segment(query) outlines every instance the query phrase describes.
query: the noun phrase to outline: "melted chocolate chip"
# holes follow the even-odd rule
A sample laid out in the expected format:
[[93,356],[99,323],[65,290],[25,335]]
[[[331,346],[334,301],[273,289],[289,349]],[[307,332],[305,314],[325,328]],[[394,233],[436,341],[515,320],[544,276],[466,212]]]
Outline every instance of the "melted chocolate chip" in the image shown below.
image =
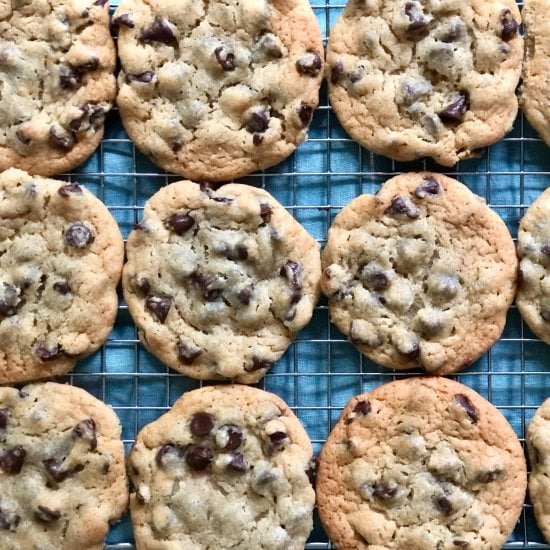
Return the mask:
[[319,464],[319,458],[314,455],[308,463],[308,468],[306,473],[311,484],[315,489],[317,479],[317,475]]
[[95,7],[96,6],[104,7],[107,4],[108,0],[96,0],[94,3]]
[[22,304],[20,296],[21,291],[20,288],[14,285],[3,283],[1,293],[2,297],[0,300],[0,315],[5,316],[12,316],[16,314],[17,310]]
[[65,231],[64,236],[68,245],[74,248],[83,249],[94,241],[94,236],[88,226],[81,222],[77,222],[70,225]]
[[453,545],[457,547],[464,548],[469,548],[469,544],[467,541],[455,539],[454,541],[453,539]]
[[299,73],[310,76],[316,76],[320,71],[322,67],[322,61],[319,55],[315,52],[309,51],[304,54],[296,63],[296,68]]
[[419,343],[418,339],[415,337],[405,341],[405,342],[400,345],[396,345],[396,349],[398,353],[404,357],[411,359],[415,359],[420,353]]
[[[290,302],[288,303],[292,306],[295,305],[302,299],[303,295],[302,291],[300,290],[293,290],[290,297]],[[295,311],[292,312],[292,317],[290,318],[287,317],[288,321],[293,319],[295,315]]]
[[396,495],[398,491],[398,486],[391,486],[385,482],[376,482],[373,487],[373,495],[379,499],[384,500],[389,500],[393,499]]
[[62,352],[62,347],[58,344],[49,344],[46,342],[41,342],[37,344],[35,350],[35,354],[37,358],[44,362],[50,361],[58,357]]
[[544,255],[549,256],[550,256],[550,244],[545,244],[541,246],[541,251]]
[[253,143],[255,146],[259,146],[263,141],[264,140],[264,136],[261,134],[254,133],[253,136]]
[[336,84],[340,82],[344,75],[344,68],[342,63],[339,59],[332,67],[330,73],[330,80],[331,84]]
[[192,348],[184,343],[180,343],[178,347],[178,357],[183,363],[187,365],[191,365],[203,352],[203,350],[196,348]]
[[396,196],[392,201],[386,212],[393,215],[405,215],[410,218],[414,219],[418,218],[420,213],[417,207],[413,203],[401,196]]
[[248,256],[248,250],[246,246],[242,244],[238,244],[233,248],[228,248],[226,253],[226,257],[230,260],[235,261],[243,261],[247,260]]
[[279,59],[284,55],[279,44],[279,41],[275,35],[267,30],[263,30],[258,37],[255,45],[263,53],[266,58],[271,59]]
[[89,122],[93,128],[97,128],[102,125],[105,119],[105,112],[104,108],[98,105],[87,104],[88,110],[90,114],[89,118]]
[[165,222],[166,227],[172,230],[178,235],[182,236],[194,226],[195,222],[194,218],[191,215],[183,213],[175,213],[169,218]]
[[194,273],[192,276],[193,283],[197,286],[201,293],[201,294],[206,301],[215,301],[222,295],[222,289],[217,287],[221,280],[218,275],[211,273]]
[[462,407],[469,417],[471,419],[472,423],[476,424],[479,420],[479,412],[478,410],[467,396],[463,394],[456,394],[453,399],[456,403]]
[[365,277],[365,282],[368,287],[374,290],[384,290],[388,288],[390,282],[387,276],[384,272],[380,271],[369,271]]
[[173,302],[173,298],[169,296],[153,296],[155,295],[146,297],[145,305],[148,310],[163,324],[170,310],[171,306]]
[[26,451],[21,445],[17,445],[7,450],[0,456],[0,466],[6,473],[14,475],[19,474],[22,468],[26,455]]
[[415,32],[423,30],[427,28],[429,24],[429,20],[425,16],[421,8],[416,3],[412,2],[407,2],[405,6],[405,13],[410,21],[409,25],[407,29],[410,32]]
[[91,72],[97,70],[99,67],[99,60],[96,56],[90,59],[90,60],[75,67],[73,68],[81,75],[87,72]]
[[280,276],[288,280],[291,284],[296,290],[301,290],[302,286],[299,280],[302,270],[300,265],[293,261],[289,260],[280,268]]
[[445,123],[461,123],[464,119],[465,114],[469,109],[469,94],[465,91],[461,91],[458,99],[448,105],[440,112],[438,114],[441,120]]
[[0,408],[0,429],[6,429],[9,417],[11,416],[10,409],[8,408]]
[[313,114],[313,106],[303,102],[301,103],[298,113],[300,120],[305,128],[307,126],[310,124]]
[[67,281],[65,280],[60,280],[62,281],[58,281],[53,284],[53,289],[57,292],[62,295],[66,295],[70,293],[71,289]]
[[286,445],[289,441],[288,435],[284,432],[280,431],[277,431],[269,435],[269,441],[264,444],[263,449],[266,455],[270,456],[282,450]]
[[519,26],[513,17],[511,13],[510,9],[503,9],[500,15],[500,19],[501,27],[500,36],[503,41],[507,42],[513,39],[518,33]]
[[145,277],[139,277],[141,278],[136,278],[135,282],[136,286],[141,292],[144,296],[148,296],[151,290],[151,286],[149,281],[150,280]]
[[251,286],[247,286],[238,292],[237,297],[242,304],[245,305],[249,305],[253,292],[253,287]]
[[58,483],[62,482],[69,477],[71,477],[76,473],[82,471],[84,467],[81,465],[77,465],[71,469],[63,469],[62,465],[62,461],[53,458],[44,460],[42,462],[50,478],[54,481]]
[[417,198],[423,199],[429,196],[435,196],[439,194],[441,189],[439,183],[433,176],[429,176],[424,178],[423,182],[417,186],[414,193]]
[[244,439],[242,430],[238,426],[232,425],[223,425],[220,429],[226,431],[227,437],[227,442],[223,448],[225,450],[232,451],[238,449],[241,445]]
[[174,460],[179,461],[185,458],[186,451],[186,447],[182,447],[178,445],[168,444],[161,447],[157,453],[155,459],[156,464],[160,467],[164,468],[168,467],[169,461]]
[[272,210],[269,204],[265,203],[260,203],[260,216],[264,222],[268,223],[271,219],[272,214]]
[[133,20],[132,15],[128,13],[124,13],[113,19],[113,23],[116,25],[120,26],[124,26],[130,28],[134,28],[135,24]]
[[214,53],[217,61],[224,71],[232,71],[236,68],[235,55],[226,48],[222,46],[215,48]]
[[248,465],[242,453],[234,453],[231,457],[230,461],[227,466],[230,469],[240,472],[247,471]]
[[136,74],[128,74],[126,78],[128,83],[135,82],[145,83],[147,84],[152,82],[156,73],[153,71],[147,71],[142,73]]
[[372,408],[371,404],[369,400],[360,400],[356,405],[353,412],[365,415],[369,414],[372,410]]
[[58,126],[52,125],[49,131],[49,142],[51,146],[60,149],[67,151],[71,149],[74,145],[75,141],[74,137]]
[[266,109],[261,111],[253,111],[246,122],[246,129],[251,133],[263,133],[268,129],[270,117],[269,113]]
[[215,418],[211,414],[204,412],[198,412],[193,415],[190,422],[190,430],[192,434],[198,437],[205,437],[210,434],[215,425]]
[[150,27],[147,28],[142,31],[138,39],[146,43],[155,42],[159,42],[173,47],[177,45],[177,40],[165,18],[157,18]]
[[21,518],[19,515],[11,513],[5,511],[0,508],[0,529],[7,530],[15,532],[20,522]]
[[17,138],[22,144],[26,145],[30,145],[32,139],[26,135],[25,136],[24,130],[20,129],[18,129],[15,133],[15,134]]
[[62,64],[59,68],[59,77],[60,87],[63,89],[76,89],[81,85],[82,81],[81,75],[79,73],[75,68],[69,65]]
[[78,183],[74,182],[75,183],[71,183],[61,186],[58,190],[59,195],[66,198],[70,197],[72,194],[76,194],[81,195],[83,192],[82,187]]
[[78,423],[73,429],[71,433],[72,437],[76,439],[81,439],[89,443],[90,450],[95,450],[97,447],[96,422],[91,418],[87,418]]
[[48,523],[54,522],[61,518],[62,514],[60,510],[53,510],[43,506],[38,506],[35,511],[34,516],[37,520],[42,521]]
[[209,447],[196,445],[191,445],[186,454],[186,462],[189,467],[194,470],[198,471],[202,471],[208,468],[211,463],[213,459],[213,452]]
[[244,368],[248,372],[253,372],[262,369],[268,369],[274,364],[270,360],[256,356],[253,356],[252,360],[252,364]]
[[450,515],[452,511],[452,507],[451,503],[448,498],[444,495],[433,495],[433,501],[435,506],[442,514],[446,516]]

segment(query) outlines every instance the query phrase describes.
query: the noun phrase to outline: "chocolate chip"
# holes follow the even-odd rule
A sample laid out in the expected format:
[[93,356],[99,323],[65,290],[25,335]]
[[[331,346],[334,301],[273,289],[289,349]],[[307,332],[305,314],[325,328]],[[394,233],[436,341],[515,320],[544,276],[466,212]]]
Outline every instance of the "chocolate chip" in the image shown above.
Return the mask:
[[153,314],[154,314],[161,323],[164,323],[173,302],[173,298],[169,296],[153,296],[155,295],[146,297],[145,305],[147,309]]
[[472,423],[476,424],[479,420],[479,412],[468,397],[463,394],[456,394],[452,400],[462,407],[469,417],[471,419]]
[[441,111],[437,114],[444,123],[461,123],[464,119],[465,114],[469,109],[469,94],[465,91],[461,91],[458,99],[448,105]]
[[230,469],[240,472],[247,471],[248,465],[242,453],[234,453],[231,457],[230,461],[227,467]]
[[226,47],[220,46],[215,49],[214,52],[217,61],[220,65],[224,71],[233,71],[236,66],[235,57],[234,53],[230,52]]
[[82,84],[82,80],[81,76],[75,68],[69,65],[61,64],[59,68],[59,75],[60,87],[63,89],[74,89],[78,88]]
[[237,297],[242,304],[245,305],[249,305],[253,292],[253,287],[249,285],[238,292]]
[[337,84],[343,77],[345,73],[344,74],[344,70],[343,63],[339,60],[331,67],[330,76],[330,80],[331,84]]
[[253,356],[252,360],[252,364],[244,368],[248,372],[253,372],[262,369],[268,369],[274,364],[270,360],[256,356]]
[[88,104],[89,112],[90,113],[89,120],[90,125],[94,128],[97,128],[103,124],[105,119],[105,111],[103,107],[96,105]]
[[62,352],[62,347],[58,344],[50,344],[46,342],[39,342],[35,348],[35,354],[37,358],[44,362],[50,361],[58,357]]
[[374,290],[384,290],[388,288],[390,283],[389,279],[386,274],[382,271],[373,270],[369,270],[365,275],[365,282],[368,287]]
[[277,431],[269,435],[269,441],[264,444],[263,449],[266,455],[270,456],[282,450],[286,446],[289,441],[288,435],[284,432],[280,431]]
[[[291,294],[289,303],[291,306],[295,305],[302,299],[303,295],[302,291],[300,290],[293,290]],[[295,312],[295,310],[292,315],[292,318],[294,318]],[[287,317],[288,320],[293,320],[291,319]]]
[[455,539],[454,541],[453,539],[453,545],[457,547],[464,548],[469,548],[469,544],[467,541]]
[[18,286],[10,284],[3,283],[0,292],[0,315],[5,316],[12,316],[16,314],[18,308],[23,304],[20,296],[21,290]]
[[53,510],[43,506],[38,506],[35,511],[34,516],[37,520],[42,521],[48,523],[54,522],[61,518],[62,514],[60,510]]
[[312,76],[316,76],[320,71],[322,67],[322,61],[320,57],[317,53],[312,51],[307,51],[296,63],[296,67],[297,71],[301,74]]
[[87,418],[78,423],[73,429],[71,433],[72,437],[76,439],[81,439],[89,443],[90,450],[95,450],[97,447],[96,424],[93,418]]
[[15,134],[17,138],[22,144],[26,145],[30,145],[32,139],[25,134],[23,129],[20,129],[16,130]]
[[124,13],[114,18],[113,21],[114,24],[120,26],[124,26],[130,28],[134,28],[135,26],[133,19],[131,14],[127,13]]
[[549,256],[550,256],[550,244],[545,244],[541,246],[541,251],[544,255]]
[[10,409],[8,408],[0,408],[0,429],[6,429],[9,417],[11,416]]
[[205,437],[211,432],[214,427],[215,423],[215,418],[211,414],[204,412],[198,412],[193,415],[190,422],[190,430],[192,434],[198,437]]
[[365,415],[369,414],[372,410],[372,408],[371,404],[369,400],[360,400],[356,405],[354,409],[354,413],[359,413]]
[[107,4],[108,0],[96,0],[94,3],[95,7],[96,6],[104,7]]
[[20,522],[21,518],[19,515],[5,511],[0,508],[0,529],[7,530],[15,532]]
[[6,473],[14,475],[19,474],[22,468],[26,455],[26,451],[21,445],[17,445],[7,450],[0,455],[0,466]]
[[255,45],[267,58],[275,59],[279,59],[282,57],[283,53],[280,46],[280,42],[275,35],[268,31],[265,30],[260,33]]
[[66,132],[65,130],[58,126],[52,125],[49,131],[49,142],[51,146],[60,149],[67,151],[71,149],[74,145],[75,141],[74,137]]
[[58,281],[53,284],[53,289],[57,292],[62,295],[66,295],[70,293],[71,289],[67,281],[65,280],[60,280],[62,281]]
[[62,465],[62,461],[53,458],[44,460],[42,462],[48,474],[52,480],[59,483],[79,472],[82,471],[83,467],[82,465],[77,465],[71,469],[63,469]]
[[184,343],[180,343],[178,347],[178,357],[183,363],[187,365],[191,365],[204,351],[198,348],[193,348],[188,345]]
[[175,213],[165,221],[166,227],[172,230],[178,235],[182,236],[194,226],[195,222],[194,218],[190,215],[185,213]]
[[289,259],[280,269],[280,276],[288,280],[291,284],[296,290],[301,290],[302,286],[299,280],[302,272],[302,269],[299,264]]
[[225,425],[220,428],[220,432],[225,432],[227,437],[227,441],[222,448],[225,450],[232,451],[238,449],[241,445],[244,439],[242,430],[238,426],[232,425]]
[[74,132],[78,132],[83,127],[86,120],[89,114],[89,111],[86,105],[80,108],[82,113],[76,118],[72,120],[69,124],[70,129]]
[[266,203],[260,203],[260,216],[264,222],[268,223],[271,219],[272,214],[272,210],[270,205]]
[[74,248],[83,249],[94,241],[94,237],[89,227],[85,224],[81,222],[77,222],[70,225],[65,231],[64,236],[68,245]]
[[254,133],[253,136],[253,143],[255,146],[259,146],[263,141],[264,140],[264,136],[261,134]]
[[234,248],[230,247],[226,252],[226,256],[229,260],[236,261],[245,261],[248,257],[248,250],[246,246],[242,244],[237,244]]
[[194,273],[192,276],[193,283],[197,286],[201,293],[201,294],[206,301],[215,301],[221,296],[222,290],[219,286],[222,280],[218,275],[211,273]]
[[435,495],[431,498],[433,498],[433,502],[436,507],[442,514],[446,516],[450,515],[452,511],[452,507],[451,503],[448,498],[444,495]]
[[61,186],[58,190],[59,195],[66,198],[70,197],[72,194],[76,194],[81,195],[83,192],[82,188],[79,184],[75,182],[76,183],[71,183]]
[[511,13],[510,9],[503,9],[500,15],[500,19],[501,27],[500,36],[503,41],[507,42],[511,40],[518,34],[518,30],[519,26],[513,17]]
[[262,110],[260,111],[253,111],[246,122],[246,129],[251,133],[263,133],[268,129],[270,117],[268,110]]
[[429,20],[425,16],[422,10],[421,6],[414,2],[407,2],[405,6],[405,13],[410,21],[409,25],[407,29],[410,32],[415,32],[423,30],[427,28],[429,24]]
[[135,279],[135,284],[136,286],[141,292],[144,296],[148,296],[151,290],[151,286],[149,281],[150,280],[145,277],[140,277]]
[[406,339],[402,342],[396,343],[395,347],[398,353],[403,356],[410,359],[414,359],[418,356],[420,352],[418,339],[415,337],[411,337]]
[[363,79],[364,73],[362,69],[360,68],[355,68],[350,74],[348,78],[349,83],[351,84],[355,84],[361,80]]
[[419,209],[412,203],[409,199],[402,196],[396,196],[392,201],[386,212],[392,215],[405,215],[411,219],[415,219],[419,217],[420,213]]
[[424,178],[423,182],[417,186],[414,193],[417,198],[423,199],[428,196],[437,196],[440,192],[440,186],[437,180],[433,176],[429,176]]
[[311,121],[313,114],[313,106],[303,102],[301,103],[298,113],[300,120],[304,127],[308,126]]
[[147,28],[142,31],[138,39],[146,43],[155,42],[159,42],[173,47],[177,45],[177,41],[175,36],[166,19],[162,18],[157,18],[150,27]]
[[147,84],[152,82],[156,73],[153,71],[147,71],[142,73],[136,74],[128,74],[126,78],[128,83],[135,82],[145,83]]
[[315,488],[317,479],[317,475],[319,464],[319,458],[314,455],[308,463],[308,467],[306,471],[306,474],[312,486]]
[[373,495],[379,499],[384,500],[389,500],[393,499],[396,495],[398,491],[398,486],[392,486],[385,482],[376,482],[373,487]]
[[156,455],[155,460],[156,463],[159,467],[166,468],[168,467],[170,461],[182,461],[185,457],[186,451],[186,447],[182,447],[178,445],[166,444],[160,448]]
[[99,67],[99,60],[97,57],[93,57],[88,61],[78,65],[73,68],[81,75],[87,72],[91,72],[97,70]]
[[186,454],[186,462],[189,467],[194,470],[198,471],[202,471],[208,468],[211,463],[213,459],[213,452],[209,447],[196,445],[191,445]]

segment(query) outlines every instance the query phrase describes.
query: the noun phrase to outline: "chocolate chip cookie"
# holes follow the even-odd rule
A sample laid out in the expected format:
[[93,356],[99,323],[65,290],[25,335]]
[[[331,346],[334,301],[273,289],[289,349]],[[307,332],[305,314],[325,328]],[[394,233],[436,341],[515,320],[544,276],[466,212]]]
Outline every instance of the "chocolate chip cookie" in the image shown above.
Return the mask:
[[384,385],[369,393],[353,397],[344,409],[321,453],[317,482],[317,498],[320,517],[330,537],[337,547],[348,550],[370,549],[413,550],[500,549],[512,531],[521,511],[526,489],[526,466],[522,448],[513,430],[501,413],[478,394],[462,384],[438,376],[404,379]]
[[137,548],[178,548],[212,550],[235,548],[242,550],[302,550],[312,527],[312,515],[315,497],[308,475],[312,462],[312,448],[308,436],[299,421],[285,403],[275,395],[250,387],[235,385],[206,387],[186,393],[177,401],[169,412],[147,426],[139,433],[129,458],[129,475],[135,488],[129,499]]
[[110,110],[117,89],[114,75],[115,49],[109,31],[108,0],[0,1],[0,171],[12,167],[22,168],[34,174],[51,175],[70,170],[84,161],[96,148],[102,139],[105,114]]
[[122,0],[115,13],[114,22],[119,28],[118,45],[122,68],[119,78],[119,93],[117,101],[125,128],[134,143],[164,169],[195,180],[219,181],[232,179],[276,164],[291,154],[304,139],[318,101],[318,92],[323,73],[323,49],[320,29],[308,0],[235,0],[207,2],[162,0],[153,3],[140,0]]
[[529,122],[550,147],[550,93],[547,76],[550,72],[550,0],[524,0],[522,15],[526,36],[526,47],[523,71],[521,102],[523,110]]
[[503,221],[481,199],[457,181],[435,173],[409,173],[388,180],[376,196],[363,195],[355,199],[340,212],[330,229],[322,260],[323,265],[322,290],[328,296],[331,319],[361,352],[384,367],[400,369],[420,367],[431,373],[449,374],[467,366],[483,354],[501,335],[509,308],[516,290],[517,260],[513,241]]
[[169,366],[192,377],[202,379],[230,379],[245,383],[256,383],[285,351],[298,332],[310,321],[319,293],[320,261],[318,244],[294,218],[266,191],[241,184],[229,184],[216,190],[210,185],[181,181],[162,188],[146,203],[142,221],[127,238],[127,261],[123,273],[124,295],[143,344]]
[[497,0],[490,2],[483,0],[350,0],[331,32],[327,52],[327,77],[329,81],[330,101],[344,129],[363,146],[372,151],[400,161],[407,161],[422,157],[431,157],[441,164],[452,167],[459,160],[477,156],[482,148],[494,143],[511,130],[519,106],[515,93],[520,76],[524,43],[518,31],[521,20],[515,0]]
[[95,351],[103,344],[114,323],[118,302],[116,292],[123,262],[123,242],[116,223],[103,203],[81,185],[29,176],[23,171],[12,169],[0,174],[0,384],[43,378],[65,373],[73,368],[77,359]]
[[0,388],[0,537],[2,550],[42,549],[47,550],[65,550],[102,548],[111,523],[119,519],[127,506],[128,492],[119,422],[113,410],[80,388],[54,383],[28,385],[20,390],[6,387]]
[[547,399],[539,408],[529,424],[526,438],[532,470],[529,477],[529,492],[538,525],[546,539],[550,544],[550,419],[550,399]]

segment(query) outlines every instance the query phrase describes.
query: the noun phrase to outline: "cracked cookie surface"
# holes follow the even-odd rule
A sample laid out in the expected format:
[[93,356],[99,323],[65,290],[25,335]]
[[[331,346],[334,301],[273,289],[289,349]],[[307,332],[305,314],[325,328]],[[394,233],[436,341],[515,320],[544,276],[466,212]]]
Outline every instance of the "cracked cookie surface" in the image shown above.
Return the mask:
[[472,550],[499,550],[513,529],[521,511],[526,489],[526,465],[521,445],[509,423],[496,408],[468,387],[444,378],[424,377],[404,379],[381,386],[369,393],[353,397],[344,409],[321,453],[317,482],[317,499],[320,516],[331,539],[338,548],[380,550],[454,550],[461,548]]
[[517,250],[520,261],[520,281],[516,298],[516,304],[522,317],[536,335],[550,345],[550,190],[546,189],[533,203],[527,210],[519,225]]
[[127,239],[127,261],[123,273],[123,288],[125,298],[144,345],[170,367],[195,378],[204,379],[230,379],[244,383],[256,383],[285,351],[298,332],[310,321],[319,293],[320,265],[319,246],[310,234],[266,191],[241,184],[229,184],[215,190],[210,185],[181,181],[162,188],[146,203],[142,220]]
[[318,93],[323,71],[323,48],[319,26],[307,0],[207,0],[203,2],[163,0],[154,3],[137,0],[122,0],[115,13],[114,21],[119,27],[118,45],[122,68],[119,78],[120,91],[117,100],[124,125],[133,142],[163,168],[191,179],[215,181],[232,179],[276,164],[291,154],[304,139],[318,100]]
[[128,490],[119,422],[112,409],[82,389],[62,384],[46,383],[25,386],[20,390],[4,387],[0,388],[0,537],[2,550],[72,550],[76,548],[100,550],[109,529],[109,524],[119,519],[127,506]]
[[165,550],[182,548],[208,550],[235,548],[243,550],[302,550],[312,527],[312,516],[315,497],[308,475],[311,466],[312,448],[308,436],[299,421],[285,403],[275,395],[255,388],[235,385],[207,387],[185,393],[166,414],[147,426],[139,433],[129,457],[129,474],[135,489],[129,498],[137,549]]
[[23,171],[12,169],[0,174],[0,384],[43,378],[65,373],[74,367],[77,359],[95,351],[103,344],[114,323],[118,302],[116,291],[123,262],[123,242],[117,225],[104,204],[86,189],[77,184],[30,176]]
[[16,167],[32,173],[46,176],[68,171],[81,163],[92,154],[102,139],[105,114],[109,111],[115,98],[116,84],[114,75],[115,49],[109,30],[108,4],[106,0],[42,0],[32,1],[15,0],[0,2],[0,170]]
[[515,0],[350,0],[330,34],[327,51],[327,77],[329,81],[330,101],[342,125],[350,135],[369,150],[396,160],[405,161],[423,157],[432,157],[440,164],[450,166],[463,159],[478,155],[480,149],[494,143],[511,130],[518,108],[515,91],[520,76],[524,43],[518,31],[521,20]]
[[529,493],[533,506],[537,523],[547,541],[550,542],[550,399],[547,399],[537,410],[528,427],[526,440],[532,469],[529,478]]
[[440,174],[426,173],[403,174],[385,182],[377,195],[362,195],[347,205],[335,219],[328,233],[328,241],[322,256],[323,273],[321,287],[328,299],[331,319],[361,352],[377,363],[389,368],[404,369],[418,367],[437,374],[449,374],[467,366],[484,353],[501,335],[509,307],[516,291],[517,259],[513,241],[502,219],[487,206],[483,200],[457,181]]

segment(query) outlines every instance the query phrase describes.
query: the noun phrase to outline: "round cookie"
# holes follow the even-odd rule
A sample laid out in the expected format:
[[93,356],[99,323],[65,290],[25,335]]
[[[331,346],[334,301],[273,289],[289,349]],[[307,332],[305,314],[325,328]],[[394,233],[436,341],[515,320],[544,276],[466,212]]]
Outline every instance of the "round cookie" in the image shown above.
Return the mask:
[[335,219],[329,231],[327,244],[322,256],[323,274],[321,286],[328,298],[331,319],[361,352],[377,363],[386,367],[400,369],[420,367],[431,373],[449,374],[469,365],[484,353],[500,336],[504,327],[507,311],[514,297],[517,277],[517,260],[513,241],[504,223],[481,199],[460,183],[443,175],[427,173],[409,173],[387,180],[376,196],[362,195],[347,205]]
[[546,343],[550,344],[550,190],[546,189],[533,203],[527,210],[519,225],[517,251],[520,261],[520,280],[516,300],[516,304],[524,320],[533,332]]
[[550,399],[547,399],[538,409],[528,426],[526,441],[532,470],[529,477],[529,492],[538,525],[547,541],[550,543],[550,462],[549,458],[550,454]]
[[320,28],[307,0],[230,0],[223,2],[208,2],[161,0],[153,3],[140,0],[122,0],[114,15],[114,22],[119,28],[118,49],[122,65],[117,102],[125,128],[134,143],[164,169],[194,180],[221,181],[239,177],[274,165],[289,156],[304,139],[318,101],[318,93],[323,74],[323,49]]
[[521,19],[515,0],[368,0],[350,0],[330,34],[327,50],[327,74],[330,102],[344,129],[356,140],[371,151],[403,162],[429,156],[442,165],[451,166],[460,160],[479,155],[481,149],[499,140],[511,130],[519,106],[515,92],[520,77],[523,53],[523,40],[518,32]]
[[550,147],[550,93],[547,76],[550,72],[550,0],[524,0],[522,14],[526,36],[525,60],[523,67],[521,97],[521,106],[529,122]]
[[65,373],[73,368],[77,359],[96,351],[104,342],[114,323],[118,302],[116,291],[123,263],[123,241],[116,223],[103,203],[87,190],[77,184],[33,177],[20,170],[12,169],[0,174],[0,384],[48,377]]
[[216,191],[210,185],[181,181],[162,188],[145,205],[142,221],[128,237],[126,250],[128,259],[123,272],[123,289],[125,298],[144,345],[170,367],[195,378],[216,380],[229,379],[244,383],[256,383],[285,351],[298,332],[310,321],[319,293],[320,261],[318,244],[296,220],[266,191],[241,184],[228,184]]
[[54,383],[27,385],[20,390],[6,387],[0,388],[0,536],[2,550],[40,549],[47,550],[101,549],[110,525],[121,517],[128,503],[128,490],[120,425],[112,409],[80,388]]
[[206,387],[186,393],[175,403],[170,411],[144,428],[138,435],[129,457],[129,474],[135,490],[130,497],[130,506],[137,548],[161,550],[188,548],[207,550],[234,548],[245,550],[275,549],[302,550],[312,527],[312,517],[315,495],[308,476],[312,459],[312,447],[304,428],[286,404],[276,396],[258,389],[240,385],[222,385]]
[[522,448],[513,430],[501,413],[478,394],[462,384],[440,377],[405,378],[382,386],[369,393],[353,397],[346,406],[322,450],[317,478],[317,500],[321,520],[336,547],[348,550],[420,550],[424,549],[453,550],[459,549],[499,550],[513,529],[521,512],[526,490],[526,466]]
[[2,91],[0,98],[0,171],[15,167],[45,176],[68,171],[80,164],[92,154],[102,139],[105,114],[109,111],[115,98],[116,84],[114,75],[115,49],[109,30],[108,0],[37,0],[33,1],[7,1],[0,3],[0,83]]

